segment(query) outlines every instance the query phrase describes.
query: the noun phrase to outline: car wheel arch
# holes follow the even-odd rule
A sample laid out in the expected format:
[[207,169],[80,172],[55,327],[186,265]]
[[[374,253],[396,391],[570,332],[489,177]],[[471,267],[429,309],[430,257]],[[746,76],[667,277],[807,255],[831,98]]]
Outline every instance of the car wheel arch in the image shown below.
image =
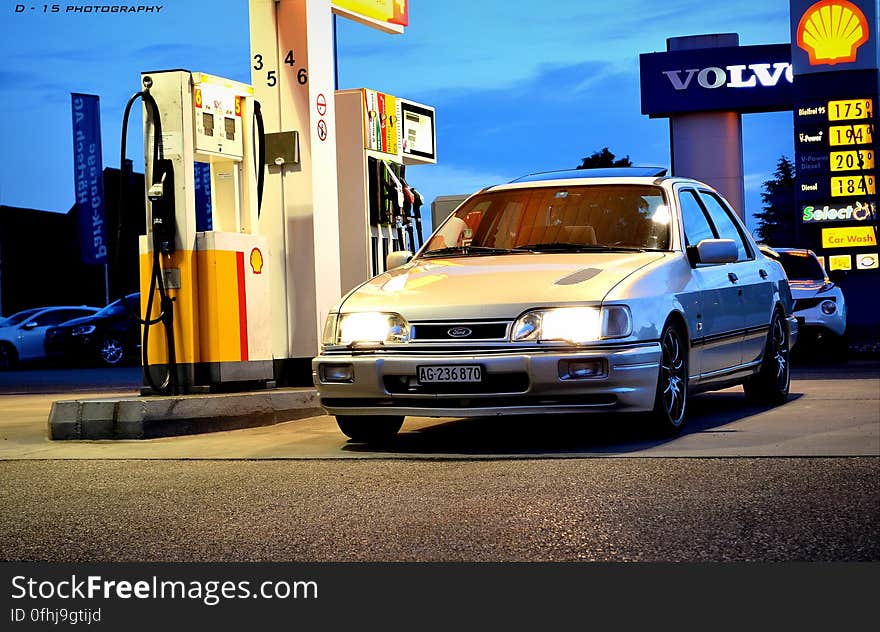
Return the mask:
[[687,321],[682,311],[676,309],[676,310],[671,311],[664,322],[663,328],[665,328],[666,324],[671,324],[677,328],[684,338],[690,351],[691,345],[691,339],[690,330],[687,324]]
[[19,354],[16,345],[10,341],[4,340],[0,342],[0,355],[2,355],[2,360],[0,360],[0,366],[11,369],[17,365],[19,360]]

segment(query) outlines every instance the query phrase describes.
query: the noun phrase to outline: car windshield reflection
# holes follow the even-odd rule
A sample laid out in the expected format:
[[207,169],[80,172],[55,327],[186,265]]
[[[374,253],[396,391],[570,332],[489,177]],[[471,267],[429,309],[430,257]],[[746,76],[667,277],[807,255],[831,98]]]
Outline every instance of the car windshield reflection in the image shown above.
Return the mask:
[[422,253],[422,257],[453,255],[461,256],[516,253],[667,250],[670,244],[669,229],[671,214],[661,187],[646,185],[604,185],[576,186],[566,187],[540,187],[487,192],[468,201],[444,222]]

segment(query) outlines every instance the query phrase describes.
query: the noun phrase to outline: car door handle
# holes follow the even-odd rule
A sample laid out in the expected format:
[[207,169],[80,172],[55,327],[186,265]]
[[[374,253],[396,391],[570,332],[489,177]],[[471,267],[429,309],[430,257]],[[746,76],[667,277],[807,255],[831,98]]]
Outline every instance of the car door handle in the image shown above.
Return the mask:
[[760,275],[762,279],[764,279],[768,278],[768,273],[763,269],[759,269],[759,275]]
[[733,283],[735,283],[739,280],[736,274],[732,272],[728,273],[728,275],[729,280]]

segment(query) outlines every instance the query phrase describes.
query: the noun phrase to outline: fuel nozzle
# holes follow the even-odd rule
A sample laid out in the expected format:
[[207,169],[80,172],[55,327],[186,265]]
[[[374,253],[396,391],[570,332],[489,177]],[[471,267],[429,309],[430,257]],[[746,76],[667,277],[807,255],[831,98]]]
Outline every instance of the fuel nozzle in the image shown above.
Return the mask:
[[155,162],[153,174],[153,181],[148,190],[148,197],[151,203],[152,228],[154,244],[163,254],[169,254],[175,252],[175,232],[176,228],[175,215],[174,184],[174,173],[173,164],[170,159],[160,159]]

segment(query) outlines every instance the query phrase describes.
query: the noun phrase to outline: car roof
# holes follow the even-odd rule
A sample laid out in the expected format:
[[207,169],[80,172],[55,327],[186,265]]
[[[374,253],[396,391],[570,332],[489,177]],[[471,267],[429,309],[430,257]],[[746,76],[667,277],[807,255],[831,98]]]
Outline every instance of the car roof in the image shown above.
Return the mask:
[[523,182],[541,182],[550,180],[571,179],[587,179],[616,177],[649,177],[658,178],[666,175],[668,169],[660,167],[617,167],[611,168],[576,169],[568,170],[538,172],[522,176],[512,181],[512,183]]
[[39,308],[39,312],[51,311],[56,310],[81,309],[90,310],[99,310],[100,308],[92,306],[84,305],[61,305],[59,306],[50,306],[42,308]]
[[624,168],[612,168],[580,169],[540,172],[525,175],[510,182],[487,187],[479,192],[499,191],[548,186],[583,186],[606,185],[627,185],[656,186],[662,183],[685,183],[714,190],[710,185],[692,179],[666,175],[666,169],[661,167],[628,167]]
[[811,250],[802,248],[792,248],[776,247],[771,248],[777,252],[787,252],[785,253],[794,252],[806,254],[815,254]]

